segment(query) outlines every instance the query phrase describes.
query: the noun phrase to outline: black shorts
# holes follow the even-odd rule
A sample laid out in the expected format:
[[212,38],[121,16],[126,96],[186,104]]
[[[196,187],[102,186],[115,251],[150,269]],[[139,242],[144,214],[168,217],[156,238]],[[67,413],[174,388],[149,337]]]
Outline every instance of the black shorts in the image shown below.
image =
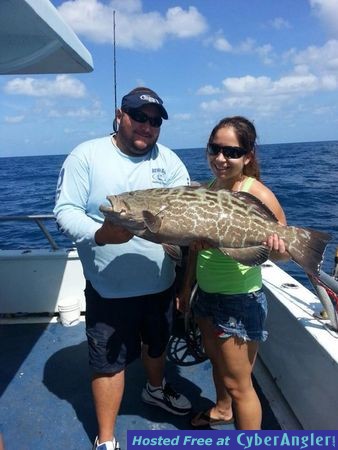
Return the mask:
[[86,329],[89,351],[89,364],[95,373],[115,373],[121,371],[130,363],[139,357],[141,352],[141,343],[148,345],[148,356],[155,358],[161,356],[166,349],[170,336],[172,328],[174,308],[174,286],[164,291],[159,293],[135,297],[112,299],[102,298],[94,289],[88,281],[85,288],[86,305]]

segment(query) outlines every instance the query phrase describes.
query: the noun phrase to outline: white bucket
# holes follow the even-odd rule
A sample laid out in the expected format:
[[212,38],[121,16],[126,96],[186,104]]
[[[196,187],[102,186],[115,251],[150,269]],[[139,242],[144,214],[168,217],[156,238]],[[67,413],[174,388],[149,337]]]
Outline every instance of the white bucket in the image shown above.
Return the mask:
[[80,309],[80,301],[77,299],[62,299],[60,303],[58,304],[59,318],[62,325],[67,327],[76,325],[79,323],[81,310]]

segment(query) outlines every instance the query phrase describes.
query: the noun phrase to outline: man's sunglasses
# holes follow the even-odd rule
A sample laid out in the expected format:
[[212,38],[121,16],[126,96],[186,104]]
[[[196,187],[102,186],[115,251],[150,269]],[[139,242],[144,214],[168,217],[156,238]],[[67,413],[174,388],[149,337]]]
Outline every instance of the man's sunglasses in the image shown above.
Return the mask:
[[157,128],[161,127],[162,123],[162,118],[160,117],[151,117],[149,116],[145,113],[139,110],[135,109],[130,109],[123,111],[125,112],[135,121],[139,123],[144,123],[149,122],[149,123],[152,127]]
[[216,144],[208,144],[207,149],[207,153],[210,155],[215,156],[219,154],[220,153],[222,153],[225,158],[232,159],[238,159],[247,154],[248,152],[244,148],[233,146],[220,146]]

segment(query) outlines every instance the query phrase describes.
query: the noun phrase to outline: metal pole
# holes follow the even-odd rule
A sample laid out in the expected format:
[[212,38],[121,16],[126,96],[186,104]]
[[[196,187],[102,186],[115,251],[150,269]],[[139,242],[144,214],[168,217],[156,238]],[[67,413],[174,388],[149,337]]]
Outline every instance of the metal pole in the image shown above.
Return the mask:
[[333,276],[338,282],[338,246],[336,249],[334,261],[335,264],[333,272]]
[[335,278],[322,271],[320,271],[319,280],[323,282],[323,284],[324,284],[334,292],[337,294],[338,294],[338,281],[334,279]]
[[117,104],[117,89],[116,62],[116,37],[115,30],[116,26],[115,19],[115,15],[116,11],[114,9],[113,14],[113,56],[114,76],[114,105],[115,109],[114,114],[113,129],[116,134],[117,130],[117,120],[116,116]]
[[[322,277],[318,278],[318,279],[310,275],[308,276],[324,309],[324,313],[321,313],[323,319],[329,319],[330,323],[334,330],[338,331],[337,312],[336,314],[335,306],[332,301],[325,288],[318,280],[322,281]],[[321,271],[321,275],[323,274],[330,278],[328,275]],[[326,283],[322,282],[325,284],[328,284]]]

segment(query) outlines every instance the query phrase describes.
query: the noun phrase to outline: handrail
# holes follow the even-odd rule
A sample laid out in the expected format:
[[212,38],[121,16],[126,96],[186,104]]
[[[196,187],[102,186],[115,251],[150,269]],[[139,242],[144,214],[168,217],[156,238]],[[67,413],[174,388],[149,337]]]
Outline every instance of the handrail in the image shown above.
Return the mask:
[[328,318],[334,330],[338,332],[338,305],[337,301],[338,295],[338,282],[335,276],[337,273],[337,252],[336,250],[335,265],[332,277],[320,269],[319,276],[316,277],[308,274],[308,277],[312,284],[318,297],[321,302],[324,309],[324,313],[323,318]]
[[333,272],[333,276],[338,282],[338,246],[336,249],[334,261],[335,265],[334,266]]
[[38,225],[44,236],[45,236],[53,250],[58,250],[59,247],[50,233],[46,227],[43,221],[46,220],[55,220],[54,214],[40,214],[38,215],[32,215],[10,216],[0,216],[0,222],[5,221],[34,221]]
[[333,277],[322,271],[320,271],[319,280],[321,281],[328,287],[337,294],[338,294],[338,281]]
[[[338,318],[336,306],[332,304],[332,302],[329,296],[323,287],[319,282],[329,288],[338,296],[338,282],[334,277],[337,276],[338,268],[337,270],[338,248],[336,252],[334,275],[331,276],[321,270],[318,277],[308,276],[327,314],[332,326],[336,330],[338,330]],[[55,216],[52,214],[37,214],[39,215],[1,216],[0,214],[0,222],[5,221],[33,221],[37,224],[53,250],[58,250],[59,247],[43,222],[45,220],[55,220]]]
[[334,288],[336,293],[338,293],[338,284],[335,279],[324,272],[320,270],[320,277],[315,277],[308,274],[308,277],[312,284],[317,296],[321,303],[324,309],[321,313],[321,318],[329,320],[332,327],[335,331],[338,331],[338,320],[337,307],[332,300],[327,289]]

